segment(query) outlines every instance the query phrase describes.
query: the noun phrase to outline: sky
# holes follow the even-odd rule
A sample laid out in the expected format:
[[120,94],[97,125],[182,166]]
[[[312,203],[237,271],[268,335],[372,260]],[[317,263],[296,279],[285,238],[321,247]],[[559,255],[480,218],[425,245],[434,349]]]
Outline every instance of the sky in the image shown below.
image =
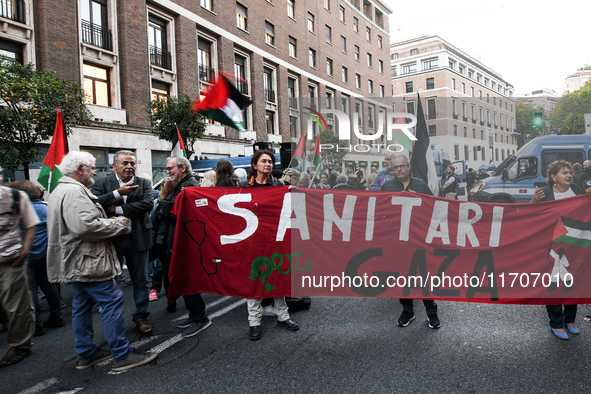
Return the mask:
[[515,87],[515,94],[525,93],[544,88],[553,89],[560,95],[564,94],[565,78],[586,64],[591,66],[591,30],[588,23],[591,12],[591,1],[526,1],[522,0],[474,1],[439,1],[427,0],[417,1],[383,0],[394,11],[390,16],[390,39],[392,43],[425,34],[436,35],[494,70]]

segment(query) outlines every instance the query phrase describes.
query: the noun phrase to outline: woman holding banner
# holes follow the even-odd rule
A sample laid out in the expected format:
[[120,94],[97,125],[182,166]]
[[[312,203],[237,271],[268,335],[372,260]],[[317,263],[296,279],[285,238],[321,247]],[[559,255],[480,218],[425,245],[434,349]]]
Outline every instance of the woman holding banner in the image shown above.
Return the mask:
[[[275,158],[272,152],[261,150],[257,150],[253,156],[248,181],[244,182],[238,186],[243,187],[276,186],[284,186],[283,182],[270,175],[275,164]],[[263,299],[248,299],[247,302],[250,328],[248,338],[251,340],[257,340],[261,338],[260,326],[262,319],[261,304]],[[273,299],[278,319],[277,325],[291,331],[295,331],[299,329],[298,324],[291,320],[289,315],[288,308],[284,297],[277,297]]]
[[[530,202],[535,203],[545,201],[557,200],[575,196],[583,193],[578,186],[573,183],[573,178],[572,174],[573,170],[572,164],[564,160],[557,160],[549,165],[547,173],[547,186],[541,189],[537,188],[537,186]],[[570,338],[564,328],[574,335],[578,335],[579,331],[574,322],[576,317],[577,305],[548,305],[546,306],[550,320],[550,329],[555,336],[560,339],[567,340]]]

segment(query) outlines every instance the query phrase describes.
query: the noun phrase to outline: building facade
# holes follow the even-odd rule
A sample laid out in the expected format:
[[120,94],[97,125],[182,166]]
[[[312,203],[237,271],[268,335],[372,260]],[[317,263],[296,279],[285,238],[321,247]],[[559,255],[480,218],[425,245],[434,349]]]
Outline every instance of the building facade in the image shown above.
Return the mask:
[[[307,109],[342,108],[354,120],[353,113],[358,111],[364,129],[371,129],[370,112],[378,114],[380,104],[371,100],[385,97],[390,78],[385,67],[389,54],[388,16],[392,11],[380,0],[201,0],[197,1],[177,0],[79,0],[65,3],[57,0],[8,0],[12,8],[0,15],[5,27],[0,33],[0,53],[25,63],[31,62],[41,69],[54,71],[57,77],[81,83],[87,95],[87,105],[94,119],[90,126],[76,127],[69,140],[70,148],[88,151],[95,154],[100,172],[108,170],[114,152],[124,148],[136,151],[138,160],[138,173],[151,174],[154,181],[163,176],[166,158],[171,151],[171,143],[156,138],[150,131],[149,101],[184,94],[197,98],[204,94],[219,74],[227,75],[253,103],[243,114],[248,131],[244,132],[210,122],[203,137],[194,145],[195,157],[215,158],[243,156],[254,141],[270,141],[278,149],[281,142],[297,142],[303,131],[309,128]],[[339,127],[328,117],[328,128]]]
[[578,90],[586,84],[591,78],[591,70],[580,70],[565,78],[565,94],[571,93]]
[[449,155],[451,160],[465,160],[468,167],[476,168],[491,161],[498,164],[508,156],[517,150],[517,137],[515,115],[514,87],[493,70],[439,37],[427,35],[391,44],[391,63],[392,93],[397,106],[402,107],[395,109],[415,114],[417,106],[417,93],[420,93],[421,102],[426,118],[432,147],[440,148]]

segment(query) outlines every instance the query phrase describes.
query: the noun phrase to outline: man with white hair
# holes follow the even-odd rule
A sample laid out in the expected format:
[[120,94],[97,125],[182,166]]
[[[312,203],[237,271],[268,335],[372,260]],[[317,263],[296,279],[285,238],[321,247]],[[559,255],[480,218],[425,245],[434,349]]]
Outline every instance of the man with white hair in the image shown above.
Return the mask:
[[[114,277],[121,274],[120,264],[110,238],[126,233],[130,228],[130,220],[122,216],[108,218],[97,197],[90,192],[95,174],[95,159],[90,153],[73,151],[64,157],[59,167],[64,176],[59,179],[58,185],[49,198],[47,221],[48,231],[48,244],[47,261],[48,277],[51,282],[60,282],[71,283],[74,291],[72,310],[72,323],[75,340],[75,348],[78,356],[77,369],[86,369],[103,360],[113,357],[112,371],[123,371],[149,363],[157,357],[157,353],[139,353],[132,348],[127,340],[122,316],[123,306],[123,293]],[[110,347],[110,352],[98,349],[93,341],[92,309],[94,304],[99,305],[104,336]]]

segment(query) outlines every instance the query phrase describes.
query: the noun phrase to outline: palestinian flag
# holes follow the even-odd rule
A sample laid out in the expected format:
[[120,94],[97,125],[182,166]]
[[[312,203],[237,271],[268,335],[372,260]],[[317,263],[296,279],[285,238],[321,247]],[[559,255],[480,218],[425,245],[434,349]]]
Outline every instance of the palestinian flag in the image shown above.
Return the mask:
[[[413,148],[413,141],[409,139],[405,133],[399,129],[394,129],[389,131],[392,133],[392,138],[394,141],[402,146],[410,152],[412,152]],[[394,124],[406,124],[406,117],[399,117],[395,120]],[[402,110],[403,114],[406,110]]]
[[69,151],[66,133],[63,120],[63,115],[60,109],[57,110],[56,126],[50,147],[44,161],[38,178],[38,182],[51,193],[57,185],[59,180],[63,175],[56,165],[60,164],[63,158]]
[[317,168],[316,172],[318,173],[321,171],[322,163],[322,157],[320,147],[320,140],[319,135],[318,133],[316,140],[315,145],[312,156],[312,162]]
[[183,157],[187,158],[186,150],[183,142],[181,136],[181,135],[177,125],[176,128],[176,134],[174,134],[172,142],[173,146],[173,148],[171,152],[171,156],[174,157]]
[[237,129],[241,131],[246,131],[242,111],[250,105],[252,101],[238,91],[232,83],[223,75],[219,75],[215,84],[209,90],[203,99],[199,102],[194,102],[191,109],[207,117],[220,123]]
[[298,167],[303,169],[304,167],[305,148],[307,136],[307,132],[303,132],[294,152],[293,153],[292,161],[290,163],[290,167],[294,160],[298,161]]
[[553,241],[586,248],[589,249],[591,246],[591,223],[583,222],[574,219],[563,217],[561,217],[556,226],[554,233]]

